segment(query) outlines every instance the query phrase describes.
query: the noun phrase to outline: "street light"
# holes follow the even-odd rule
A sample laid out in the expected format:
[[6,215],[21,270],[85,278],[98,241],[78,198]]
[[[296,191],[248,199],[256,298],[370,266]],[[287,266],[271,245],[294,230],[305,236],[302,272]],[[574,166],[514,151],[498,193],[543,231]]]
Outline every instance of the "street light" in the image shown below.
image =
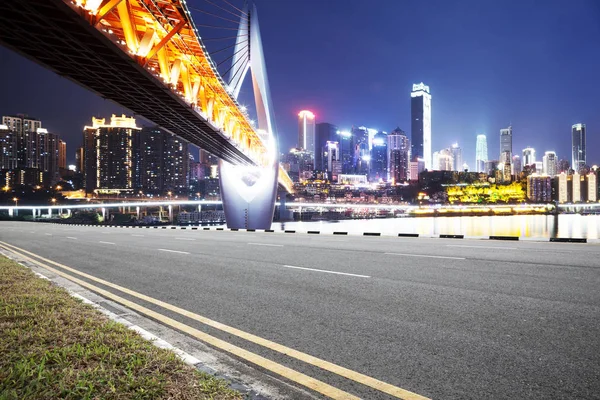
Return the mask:
[[55,204],[57,200],[55,199],[57,198],[52,198],[51,201],[54,205]]
[[18,200],[20,200],[16,197],[12,197],[14,198],[11,200],[15,202],[15,206],[18,207]]
[[171,201],[172,199],[172,192],[170,191],[167,193],[170,199]]
[[62,186],[61,185],[57,185],[56,188],[56,190],[60,191],[61,189],[62,191]]

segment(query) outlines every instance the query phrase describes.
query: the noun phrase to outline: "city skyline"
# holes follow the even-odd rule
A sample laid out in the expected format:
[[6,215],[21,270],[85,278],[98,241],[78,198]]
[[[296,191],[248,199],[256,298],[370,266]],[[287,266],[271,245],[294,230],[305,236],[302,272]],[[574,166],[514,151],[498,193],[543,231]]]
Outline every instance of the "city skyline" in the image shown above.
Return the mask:
[[[314,111],[319,122],[327,122],[348,128],[359,124],[386,131],[398,126],[410,132],[410,100],[405,97],[414,82],[427,82],[436,100],[432,116],[432,151],[439,150],[457,141],[464,150],[463,159],[473,168],[476,133],[486,133],[491,154],[499,153],[499,142],[492,137],[511,123],[514,128],[513,153],[531,145],[540,151],[554,150],[560,158],[570,158],[570,126],[583,122],[588,128],[588,163],[599,163],[600,135],[594,135],[600,125],[600,118],[592,106],[599,103],[600,83],[594,72],[599,62],[598,57],[590,52],[591,38],[600,36],[592,17],[598,14],[597,5],[589,0],[566,6],[561,2],[547,2],[543,9],[531,2],[505,5],[437,2],[425,4],[386,2],[387,7],[360,10],[362,19],[382,21],[381,26],[361,38],[360,30],[351,30],[341,35],[325,21],[334,10],[349,17],[359,6],[359,2],[348,1],[340,8],[338,2],[305,1],[306,9],[294,7],[295,2],[269,2],[257,0],[263,22],[262,34],[267,50],[265,55],[271,74],[276,117],[281,135],[281,150],[286,151],[296,143],[297,111],[305,108]],[[36,96],[1,96],[0,108],[5,115],[25,113],[45,121],[50,131],[60,134],[69,144],[68,163],[74,162],[73,149],[78,146],[78,133],[92,115],[128,114],[128,110],[108,102],[1,47],[0,55],[6,62],[2,82],[7,93],[29,93],[36,90]],[[411,34],[409,28],[401,35],[385,27],[387,19],[393,19],[391,9],[402,11],[408,27],[415,25],[412,16],[427,16],[432,26],[422,37]],[[378,59],[376,72],[363,61],[341,62],[345,67],[339,73],[339,55],[354,45],[353,38],[364,44],[365,60]],[[295,11],[313,22],[311,32],[305,32],[304,24],[292,18],[291,24],[305,34],[306,38],[282,37],[281,28]],[[453,24],[469,23],[480,34],[477,41],[489,40],[489,49],[480,49],[465,29],[451,31],[443,16],[449,12],[459,20]],[[501,24],[510,14],[513,28],[497,37],[491,27]],[[301,68],[306,64],[295,59],[310,56],[321,57],[320,67]],[[569,61],[573,49],[588,55],[587,62],[574,64]],[[558,32],[553,21],[579,20],[577,25]],[[419,56],[414,59],[404,57],[401,70],[395,67],[396,53],[411,54]],[[447,51],[442,44],[461,55],[455,60],[443,58]],[[289,40],[299,54],[281,53]],[[577,87],[586,88],[580,96],[570,96],[571,90]],[[242,100],[251,94],[246,84],[241,92]],[[520,62],[514,65],[505,60],[518,57]],[[363,96],[352,96],[355,91]]]

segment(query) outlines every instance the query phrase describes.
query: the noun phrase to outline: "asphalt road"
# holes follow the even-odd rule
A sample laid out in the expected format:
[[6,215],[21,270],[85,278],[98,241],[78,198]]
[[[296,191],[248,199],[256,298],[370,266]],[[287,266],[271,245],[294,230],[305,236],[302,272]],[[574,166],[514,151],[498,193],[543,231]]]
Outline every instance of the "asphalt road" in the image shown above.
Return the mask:
[[[220,231],[102,228],[44,224],[1,222],[0,240],[117,284],[170,303],[193,312],[428,397],[440,399],[600,399],[600,245],[537,242],[345,236]],[[197,328],[366,399],[391,399],[385,394],[195,322]],[[176,314],[167,314],[173,318],[195,324]]]

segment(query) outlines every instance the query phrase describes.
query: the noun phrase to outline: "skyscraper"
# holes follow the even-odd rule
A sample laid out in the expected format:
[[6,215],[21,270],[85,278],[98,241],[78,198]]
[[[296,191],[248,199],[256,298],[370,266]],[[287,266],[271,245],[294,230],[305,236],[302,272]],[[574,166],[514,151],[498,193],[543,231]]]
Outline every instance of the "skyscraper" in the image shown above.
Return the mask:
[[487,141],[485,134],[481,134],[477,136],[476,149],[476,172],[485,172],[485,164],[488,160]]
[[342,165],[342,174],[350,174],[354,172],[354,151],[353,147],[354,139],[351,132],[345,131],[336,131],[337,139],[339,144],[340,158]]
[[451,149],[447,148],[448,149],[443,149],[438,152],[433,152],[433,170],[446,171],[452,171],[454,167],[454,160]]
[[298,147],[303,149],[312,154],[314,158],[315,152],[315,116],[312,112],[307,110],[302,110],[298,115]]
[[340,158],[339,143],[336,141],[327,141],[325,148],[326,149],[323,156],[324,160],[324,171],[327,171],[328,177],[331,181],[337,181],[338,177],[342,172],[342,164]]
[[92,118],[92,126],[84,127],[84,157],[85,169],[84,173],[86,192],[91,192],[97,189],[108,189],[114,191],[128,191],[138,187],[136,170],[138,166],[139,131],[134,118],[124,116],[118,117],[113,114],[109,125],[104,118]]
[[586,125],[580,123],[572,125],[572,161],[571,168],[576,171],[580,171],[578,170],[586,164]]
[[431,170],[432,166],[431,137],[431,97],[429,87],[422,82],[419,84],[413,84],[411,95],[411,157],[414,159],[420,158],[424,159],[426,169]]
[[373,138],[371,142],[371,161],[370,176],[373,181],[381,179],[383,180],[387,180],[388,162],[388,152],[387,148],[388,144],[387,134],[384,132],[378,132]]
[[529,147],[524,149],[522,153],[523,157],[522,162],[523,162],[523,166],[528,166],[535,165],[536,161],[535,150],[534,148]]
[[512,166],[511,173],[517,177],[522,171],[522,166],[520,156],[516,155],[515,154],[512,158],[512,163],[511,168]]
[[66,157],[66,142],[62,140],[59,139],[58,146],[59,144],[58,151],[58,166],[59,170],[66,170],[67,166]]
[[[500,130],[500,156],[499,161],[502,163],[510,163],[511,158],[513,153],[512,146],[512,125],[507,128]],[[508,151],[508,159],[506,156]]]
[[8,129],[12,131],[16,138],[17,158],[17,168],[39,168],[39,155],[37,131],[42,127],[41,121],[23,114],[18,114],[14,116],[2,116],[2,124],[7,126]]
[[17,140],[16,136],[13,131],[10,130],[7,125],[1,124],[0,127],[0,170],[11,170],[17,168]]
[[326,151],[327,143],[330,141],[337,141],[336,133],[338,129],[336,126],[329,123],[317,123],[316,126],[315,147],[314,164],[314,169],[320,171],[325,171],[326,169],[324,166],[325,162],[324,157],[324,152]]
[[463,171],[463,164],[462,151],[461,147],[459,147],[458,143],[454,143],[451,147],[451,151],[453,159],[453,168],[451,168],[455,171]]
[[364,125],[359,127],[353,127],[351,132],[352,134],[354,150],[354,170],[356,174],[368,174],[369,170],[370,157],[369,146],[369,131]]
[[543,174],[553,177],[557,175],[558,171],[557,172],[558,166],[557,168],[558,159],[556,153],[553,151],[546,151],[543,157]]
[[404,132],[398,127],[387,135],[387,148],[388,170],[389,179],[393,184],[408,180],[409,164],[409,158],[410,142]]

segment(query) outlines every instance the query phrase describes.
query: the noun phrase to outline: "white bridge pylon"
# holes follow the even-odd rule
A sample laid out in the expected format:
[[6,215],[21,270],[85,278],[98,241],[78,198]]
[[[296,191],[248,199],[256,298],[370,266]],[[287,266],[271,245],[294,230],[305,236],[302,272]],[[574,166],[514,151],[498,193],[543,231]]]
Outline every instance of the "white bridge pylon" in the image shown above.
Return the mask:
[[236,100],[249,69],[251,73],[258,125],[258,133],[268,152],[268,160],[265,165],[253,166],[234,165],[221,160],[219,164],[219,171],[221,195],[228,228],[247,229],[270,229],[272,221],[277,191],[279,164],[279,157],[277,133],[273,117],[273,109],[256,9],[253,4],[251,11],[246,4],[241,17],[232,60],[232,66],[229,79],[229,85]]

